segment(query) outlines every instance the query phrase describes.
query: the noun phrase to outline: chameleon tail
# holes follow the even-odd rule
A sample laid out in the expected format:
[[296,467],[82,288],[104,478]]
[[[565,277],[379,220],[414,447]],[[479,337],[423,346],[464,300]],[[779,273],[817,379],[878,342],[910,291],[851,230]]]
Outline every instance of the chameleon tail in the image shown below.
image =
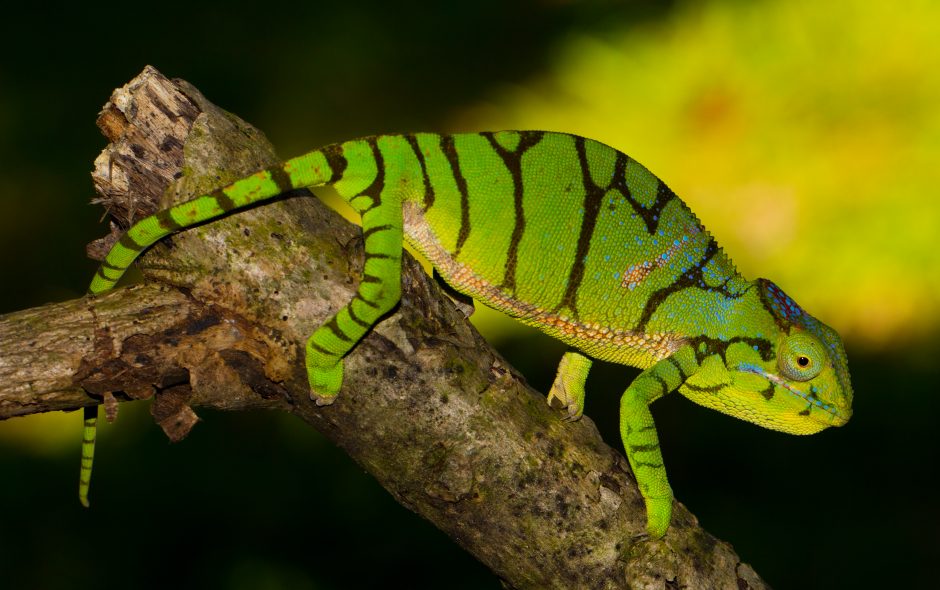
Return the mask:
[[[231,211],[274,198],[290,190],[333,183],[341,178],[347,164],[342,147],[338,144],[325,147],[263,170],[210,193],[179,204],[139,220],[115,243],[98,269],[89,288],[89,294],[100,294],[113,288],[136,258],[147,248],[171,233],[224,215]],[[84,430],[79,491],[80,502],[87,507],[95,444],[97,417],[97,406],[85,409]]]
[[268,168],[207,194],[165,209],[138,221],[115,243],[100,266],[89,288],[90,294],[98,294],[111,289],[123,275],[132,262],[147,248],[163,238],[177,231],[224,215],[232,211],[271,199],[291,190],[328,184],[340,177],[346,165],[341,146],[333,145],[309,153]]
[[80,479],[79,488],[79,498],[81,503],[85,508],[89,507],[88,494],[93,463],[95,447],[97,419],[98,405],[93,406],[86,406],[84,409],[84,426],[81,459]]

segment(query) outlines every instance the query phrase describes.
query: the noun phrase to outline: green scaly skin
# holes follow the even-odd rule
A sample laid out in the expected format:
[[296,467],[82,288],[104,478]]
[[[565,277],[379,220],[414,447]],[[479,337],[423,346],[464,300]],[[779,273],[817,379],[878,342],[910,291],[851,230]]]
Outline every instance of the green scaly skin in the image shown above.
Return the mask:
[[[321,405],[333,402],[343,382],[343,358],[399,299],[403,239],[421,252],[453,289],[502,311],[567,343],[572,348],[562,359],[548,401],[559,400],[572,420],[583,411],[585,379],[595,358],[645,369],[622,394],[620,427],[626,453],[646,502],[649,536],[661,538],[670,524],[672,500],[649,404],[675,389],[696,403],[768,428],[796,434],[809,434],[846,423],[851,414],[852,391],[842,341],[833,330],[806,313],[770,280],[745,280],[687,206],[663,183],[630,157],[596,141],[562,133],[506,131],[451,135],[423,134],[377,136],[327,146],[136,222],[108,254],[89,288],[94,295],[111,289],[141,251],[171,233],[296,188],[330,185],[361,215],[365,247],[364,277],[351,301],[311,335],[306,345],[306,363],[312,395]],[[86,504],[94,437],[94,416],[87,416],[80,494]]]

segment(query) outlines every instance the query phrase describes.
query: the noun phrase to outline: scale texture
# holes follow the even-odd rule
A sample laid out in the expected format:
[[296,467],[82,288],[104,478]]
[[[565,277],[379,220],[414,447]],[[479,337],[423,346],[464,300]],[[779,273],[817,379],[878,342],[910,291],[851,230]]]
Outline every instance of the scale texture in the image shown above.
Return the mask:
[[[569,134],[533,131],[505,131],[447,135],[425,133],[375,136],[324,147],[138,221],[109,252],[89,288],[93,294],[111,290],[132,262],[149,246],[172,233],[297,188],[331,185],[361,215],[365,249],[364,275],[354,298],[310,336],[305,353],[312,395],[320,404],[332,403],[342,386],[344,356],[400,299],[402,244],[407,241],[427,258],[450,287],[556,337],[571,347],[561,360],[548,400],[564,408],[566,418],[577,419],[584,408],[584,384],[594,358],[645,369],[622,394],[620,424],[625,451],[647,505],[648,534],[660,538],[669,526],[673,501],[648,404],[675,390],[699,404],[774,430],[805,435],[845,423],[851,416],[852,391],[843,344],[835,331],[807,313],[769,279],[745,280],[689,208],[668,187],[636,161],[605,144]],[[80,498],[86,503],[92,463],[96,415],[86,415]]]

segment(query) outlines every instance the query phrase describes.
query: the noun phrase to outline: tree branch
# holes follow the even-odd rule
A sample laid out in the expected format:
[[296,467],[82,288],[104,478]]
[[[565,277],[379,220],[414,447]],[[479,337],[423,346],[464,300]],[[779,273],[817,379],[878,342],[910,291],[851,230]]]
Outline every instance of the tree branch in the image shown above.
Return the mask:
[[[403,504],[438,526],[514,588],[765,588],[765,584],[729,547],[700,528],[692,515],[677,502],[672,526],[663,541],[644,541],[645,509],[625,459],[602,441],[590,419],[566,424],[487,344],[409,256],[404,265],[402,304],[360,343],[348,357],[345,383],[336,404],[322,409],[309,400],[302,353],[306,336],[351,297],[361,275],[362,253],[358,230],[314,199],[293,195],[172,236],[151,249],[138,263],[149,283],[96,296],[0,316],[0,417],[77,408],[107,400],[154,398],[153,413],[172,439],[182,438],[196,419],[191,407],[224,409],[267,408],[295,413],[343,448]],[[210,191],[278,160],[261,133],[210,103],[184,81],[170,81],[150,67],[116,92],[99,117],[99,126],[112,142],[96,162],[94,177],[102,201],[123,226],[170,204]],[[118,228],[88,249],[99,258],[121,232]]]

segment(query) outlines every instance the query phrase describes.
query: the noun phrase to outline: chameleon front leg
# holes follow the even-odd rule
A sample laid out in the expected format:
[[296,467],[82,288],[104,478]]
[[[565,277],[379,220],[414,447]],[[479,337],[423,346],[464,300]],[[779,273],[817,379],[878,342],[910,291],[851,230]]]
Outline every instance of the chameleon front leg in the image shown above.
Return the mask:
[[576,420],[580,418],[583,412],[585,395],[585,382],[593,361],[582,353],[572,350],[565,353],[559,363],[555,379],[547,396],[547,400],[550,406],[557,399],[567,411],[566,420]]
[[664,535],[670,523],[673,497],[664,466],[655,425],[648,406],[657,399],[678,388],[697,367],[694,354],[691,348],[687,346],[642,372],[629,386],[621,399],[620,418],[621,434],[627,457],[637,481],[639,489],[644,498],[647,511],[647,531],[651,538],[659,538]]
[[328,405],[334,401],[343,382],[343,358],[380,318],[392,309],[400,299],[401,287],[401,261],[403,246],[403,221],[401,201],[396,192],[385,191],[379,199],[364,195],[354,198],[349,202],[361,212],[365,257],[363,275],[356,293],[347,305],[341,309],[310,336],[306,346],[306,365],[311,392],[318,405]]

